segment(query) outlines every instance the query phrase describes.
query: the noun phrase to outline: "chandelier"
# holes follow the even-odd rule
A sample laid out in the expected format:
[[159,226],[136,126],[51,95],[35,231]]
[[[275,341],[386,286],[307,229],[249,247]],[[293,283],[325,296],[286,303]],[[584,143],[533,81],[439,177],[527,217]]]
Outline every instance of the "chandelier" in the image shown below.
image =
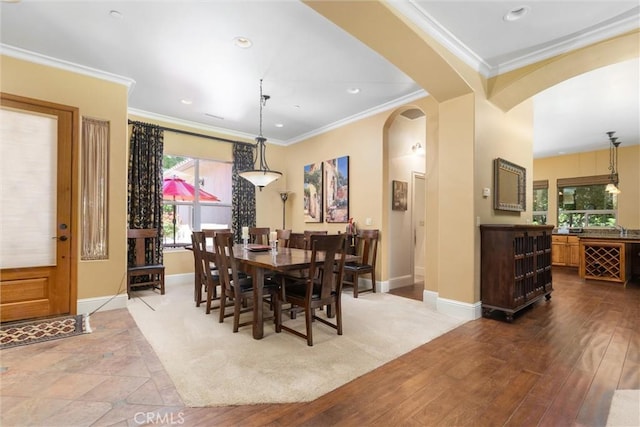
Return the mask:
[[257,158],[254,164],[254,169],[243,171],[239,173],[240,176],[246,179],[261,190],[265,186],[280,178],[283,174],[280,172],[270,170],[267,164],[265,155],[266,147],[265,143],[266,141],[262,134],[263,108],[270,96],[266,95],[263,95],[262,86],[262,79],[260,79],[260,109],[259,136],[255,137],[256,143]]
[[618,189],[619,180],[617,168],[617,155],[618,147],[621,143],[616,136],[614,138],[615,131],[606,132],[609,138],[610,144],[609,149],[610,161],[609,168],[608,168],[610,172],[609,177],[609,182],[604,190],[612,194],[619,194],[620,192],[619,187]]

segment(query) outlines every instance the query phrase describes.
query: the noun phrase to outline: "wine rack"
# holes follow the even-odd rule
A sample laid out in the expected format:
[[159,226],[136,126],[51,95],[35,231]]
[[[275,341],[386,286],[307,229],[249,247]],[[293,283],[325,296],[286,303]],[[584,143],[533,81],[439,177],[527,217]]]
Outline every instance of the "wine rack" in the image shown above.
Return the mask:
[[581,276],[586,279],[603,280],[625,283],[627,279],[625,258],[626,252],[626,244],[621,242],[587,241],[581,241]]

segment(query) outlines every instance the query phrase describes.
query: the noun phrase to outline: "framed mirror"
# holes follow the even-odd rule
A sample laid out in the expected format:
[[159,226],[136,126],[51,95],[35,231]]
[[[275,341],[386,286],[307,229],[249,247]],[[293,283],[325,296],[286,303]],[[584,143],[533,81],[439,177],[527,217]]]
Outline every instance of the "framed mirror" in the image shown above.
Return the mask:
[[520,166],[500,158],[494,159],[494,209],[496,210],[521,212],[526,210],[526,169]]

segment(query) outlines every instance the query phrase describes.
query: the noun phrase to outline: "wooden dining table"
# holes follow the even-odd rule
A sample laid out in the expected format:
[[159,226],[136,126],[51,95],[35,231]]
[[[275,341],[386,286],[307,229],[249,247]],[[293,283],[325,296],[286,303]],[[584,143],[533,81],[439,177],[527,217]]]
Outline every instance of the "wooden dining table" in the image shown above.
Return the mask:
[[[259,303],[263,298],[263,294],[264,276],[266,271],[273,271],[282,273],[293,270],[305,269],[310,267],[312,250],[292,248],[278,248],[276,252],[270,250],[262,251],[251,251],[251,244],[248,248],[244,248],[242,243],[234,245],[234,255],[243,269],[249,273],[253,279],[253,291],[254,295],[253,314],[253,339],[262,339],[264,334],[263,321],[263,304]],[[345,261],[356,261],[360,258],[355,255],[346,254]],[[324,261],[320,253],[318,261]]]

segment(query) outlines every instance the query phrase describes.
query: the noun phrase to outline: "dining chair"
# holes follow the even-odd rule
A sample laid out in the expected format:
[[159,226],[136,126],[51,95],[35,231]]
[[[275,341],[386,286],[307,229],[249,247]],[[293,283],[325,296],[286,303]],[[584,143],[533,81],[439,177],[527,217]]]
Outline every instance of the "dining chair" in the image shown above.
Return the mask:
[[306,250],[310,249],[310,239],[312,235],[327,235],[329,231],[325,230],[305,230],[304,233],[304,249]]
[[258,244],[267,245],[269,244],[269,240],[270,228],[268,227],[249,227],[249,239],[250,243]]
[[[219,268],[220,283],[223,288],[221,292],[219,323],[224,322],[224,318],[232,316],[225,313],[227,302],[233,302],[234,311],[233,312],[234,321],[233,326],[233,333],[238,332],[239,327],[252,324],[252,320],[247,321],[240,323],[240,314],[251,311],[254,309],[245,302],[253,298],[253,277],[249,276],[244,276],[240,274],[237,261],[234,256],[233,247],[234,249],[233,235],[230,233],[216,233],[214,238],[215,246],[215,254],[212,255]],[[276,303],[280,287],[277,282],[264,282],[264,292],[269,294],[271,304],[276,309],[278,308]],[[265,301],[253,301],[253,304],[261,304]]]
[[150,286],[154,289],[160,289],[161,295],[165,295],[165,268],[163,264],[159,263],[159,233],[158,229],[127,229],[127,235],[129,246],[130,256],[127,269],[127,293],[130,300],[133,288],[144,286]]
[[284,248],[289,248],[290,243],[291,231],[290,229],[278,229],[276,230],[277,236],[278,246]]
[[[311,254],[309,272],[309,276],[287,284],[276,304],[276,333],[284,330],[307,340],[308,347],[313,345],[312,322],[316,320],[337,330],[338,336],[343,334],[341,301],[342,279],[345,259],[344,240],[344,234],[334,235],[314,235],[310,237]],[[306,334],[282,324],[282,303],[289,303],[304,310],[305,316]],[[315,310],[325,306],[329,307],[326,311],[326,318],[315,315]],[[335,323],[328,320],[331,316],[330,306],[335,309]],[[320,268],[323,274],[316,274]]]
[[[356,262],[347,262],[344,267],[344,272],[343,285],[349,286],[353,286],[353,294],[354,298],[358,298],[359,292],[367,292],[369,291],[376,292],[376,281],[375,274],[377,253],[377,249],[379,238],[379,230],[375,229],[364,229],[358,231],[356,238],[356,253],[361,259]],[[359,277],[366,274],[370,274],[372,284],[371,288],[359,289]]]
[[[194,231],[192,234],[192,243],[195,261],[196,287],[195,291],[196,303],[196,307],[200,307],[201,303],[206,303],[205,308],[205,313],[210,314],[211,310],[220,306],[213,306],[213,301],[220,300],[220,296],[218,293],[218,287],[220,284],[219,270],[215,262],[214,246],[207,247],[205,235],[205,231]],[[206,297],[203,298],[203,289],[204,289]]]

